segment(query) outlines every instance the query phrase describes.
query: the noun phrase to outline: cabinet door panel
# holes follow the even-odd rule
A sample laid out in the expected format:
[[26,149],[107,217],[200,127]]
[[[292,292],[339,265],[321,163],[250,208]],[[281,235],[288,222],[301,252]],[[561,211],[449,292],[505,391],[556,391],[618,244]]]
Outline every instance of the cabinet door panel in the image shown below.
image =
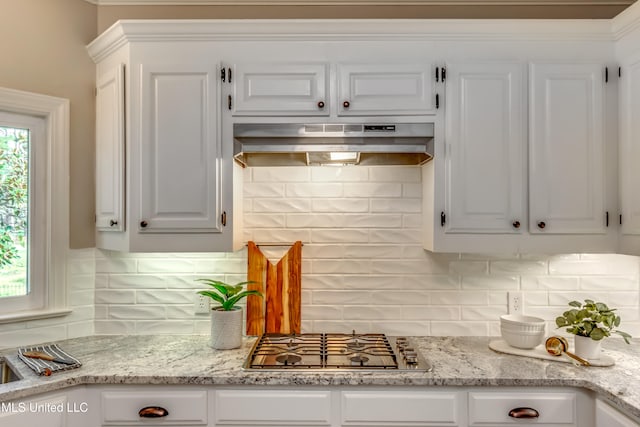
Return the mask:
[[179,231],[184,232],[220,232],[220,175],[221,147],[219,135],[219,110],[216,104],[218,85],[216,69],[190,64],[185,66],[177,65],[164,66],[156,65],[144,65],[142,69],[142,84],[143,120],[141,143],[141,166],[140,221],[144,221],[149,225],[139,230],[145,232]]
[[598,64],[561,65],[549,64],[531,64],[530,77],[531,82],[529,155],[530,179],[530,232],[559,233],[605,234],[604,175],[603,94],[602,66]]
[[[329,115],[329,104],[327,86],[327,65],[322,63],[314,64],[300,64],[237,64],[234,68],[234,92],[233,115],[272,115],[276,116],[283,115]],[[318,106],[320,102],[324,103],[323,107]]]
[[343,391],[342,396],[342,426],[351,426],[458,426],[459,402],[458,395],[454,393],[436,392],[389,392]]
[[59,427],[67,427],[67,414],[69,410],[69,403],[66,395],[58,395],[48,398],[28,401],[22,400],[10,402],[2,402],[2,411],[0,411],[0,427],[36,426]]
[[640,235],[640,193],[637,188],[640,181],[640,168],[636,167],[640,156],[640,59],[627,64],[622,65],[623,73],[620,82],[620,163],[620,172],[622,224],[621,230],[622,234]]
[[489,64],[448,64],[446,128],[446,212],[448,217],[445,232],[462,233],[512,233],[520,231],[513,225],[516,221],[524,223],[526,161],[525,157],[524,94],[522,65],[509,63]]
[[338,115],[391,115],[434,114],[434,87],[435,81],[432,74],[434,68],[432,64],[397,64],[392,65],[364,64],[341,64],[337,66],[338,82]]
[[[469,392],[469,426],[506,425],[516,425],[520,421],[526,421],[521,424],[565,425],[575,427],[576,396],[571,393],[539,393],[529,392],[517,393],[513,392],[507,393]],[[538,417],[534,419],[519,419],[508,416],[512,409],[525,407],[533,409],[538,412]]]
[[215,419],[216,425],[264,425],[327,426],[331,425],[331,398],[329,391],[297,391],[285,390],[281,391],[269,390],[250,391],[246,390],[221,390],[215,392]]
[[96,228],[100,231],[124,231],[124,225],[124,143],[124,65],[118,65],[98,77],[96,95]]
[[607,403],[597,398],[595,403],[596,409],[596,417],[595,419],[596,427],[637,427],[638,423],[625,415]]

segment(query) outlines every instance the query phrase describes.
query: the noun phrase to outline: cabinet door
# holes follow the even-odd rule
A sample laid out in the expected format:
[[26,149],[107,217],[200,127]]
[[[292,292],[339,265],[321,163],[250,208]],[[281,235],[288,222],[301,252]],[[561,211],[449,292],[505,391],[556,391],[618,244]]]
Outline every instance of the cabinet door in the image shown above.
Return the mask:
[[595,423],[596,427],[631,427],[638,426],[638,423],[603,401],[599,399],[596,399],[596,416]]
[[342,391],[342,401],[341,426],[348,426],[424,426],[453,427],[462,425],[460,421],[460,412],[461,400],[459,394],[451,392],[412,391],[387,392],[379,391]]
[[637,189],[640,178],[640,169],[637,165],[640,153],[640,57],[635,60],[623,65],[620,80],[620,154],[619,158],[620,170],[620,198],[622,217],[621,234],[636,235],[640,234],[640,193]]
[[232,114],[238,116],[246,115],[251,116],[307,116],[311,115],[322,116],[329,115],[329,103],[327,85],[327,64],[321,63],[300,63],[298,64],[239,64],[234,67],[235,72],[231,72],[235,93],[231,103]]
[[330,426],[332,410],[331,403],[331,392],[322,389],[317,391],[301,390],[247,390],[219,390],[215,392],[215,425],[260,426],[260,425],[279,426]]
[[596,64],[531,64],[530,71],[529,167],[530,171],[530,223],[529,228],[531,233],[588,234],[605,234],[604,168],[605,158],[603,126],[603,66]]
[[446,212],[445,233],[518,233],[525,225],[526,175],[526,128],[525,123],[523,65],[515,63],[488,63],[484,64],[451,64],[447,65],[446,148],[445,166],[446,172]]
[[48,397],[30,400],[19,400],[7,402],[1,402],[0,421],[0,427],[34,426],[63,427],[67,427],[67,417],[69,410],[69,403],[66,395],[61,394]]
[[118,65],[102,74],[97,78],[96,99],[96,228],[100,231],[124,231],[124,225],[124,142],[124,111],[124,65]]
[[222,154],[219,124],[219,82],[216,65],[178,64],[165,65],[143,64],[142,69],[142,116],[140,158],[140,214],[138,230],[145,233],[164,232],[222,232],[221,191],[221,164]]
[[395,64],[391,65],[373,64],[341,64],[337,65],[338,87],[338,115],[410,115],[435,114],[435,80],[433,76],[434,65],[427,63],[421,64]]

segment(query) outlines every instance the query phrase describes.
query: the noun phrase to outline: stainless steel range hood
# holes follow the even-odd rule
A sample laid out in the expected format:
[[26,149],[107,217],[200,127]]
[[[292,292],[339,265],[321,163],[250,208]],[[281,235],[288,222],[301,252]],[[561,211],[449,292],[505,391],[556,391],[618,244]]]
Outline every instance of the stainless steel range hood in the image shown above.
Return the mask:
[[433,145],[434,127],[433,123],[358,124],[241,124],[235,123],[234,128],[234,158],[245,166],[298,166],[321,165],[419,165],[431,160],[433,156]]

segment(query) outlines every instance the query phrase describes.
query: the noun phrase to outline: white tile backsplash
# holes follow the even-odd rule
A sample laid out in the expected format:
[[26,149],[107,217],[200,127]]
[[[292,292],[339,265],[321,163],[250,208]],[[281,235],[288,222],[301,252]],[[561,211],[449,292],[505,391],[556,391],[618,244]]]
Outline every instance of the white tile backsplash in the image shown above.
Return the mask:
[[[499,316],[507,312],[507,292],[523,291],[525,313],[545,318],[554,333],[553,318],[568,308],[567,301],[589,297],[598,299],[618,308],[623,318],[622,330],[640,335],[640,258],[619,255],[469,254],[433,254],[422,249],[421,175],[418,167],[301,167],[297,168],[249,168],[244,170],[244,237],[259,242],[303,242],[303,288],[302,325],[305,332],[347,332],[356,331],[416,335],[499,335]],[[53,324],[30,322],[0,326],[0,342],[17,345],[90,334],[209,334],[209,316],[192,314],[195,289],[203,289],[195,279],[205,276],[233,282],[246,280],[246,249],[236,253],[180,254],[132,254],[93,250],[71,251],[68,263],[69,298],[75,314]]]

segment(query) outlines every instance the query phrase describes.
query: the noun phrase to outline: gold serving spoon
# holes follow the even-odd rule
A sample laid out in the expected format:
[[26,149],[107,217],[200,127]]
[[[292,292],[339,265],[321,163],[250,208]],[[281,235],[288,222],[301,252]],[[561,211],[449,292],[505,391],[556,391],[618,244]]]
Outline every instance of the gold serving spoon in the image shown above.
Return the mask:
[[546,339],[545,345],[547,352],[555,356],[559,356],[565,354],[579,363],[584,366],[590,366],[590,363],[586,360],[574,354],[567,351],[569,347],[568,342],[565,337],[557,336],[553,336]]

